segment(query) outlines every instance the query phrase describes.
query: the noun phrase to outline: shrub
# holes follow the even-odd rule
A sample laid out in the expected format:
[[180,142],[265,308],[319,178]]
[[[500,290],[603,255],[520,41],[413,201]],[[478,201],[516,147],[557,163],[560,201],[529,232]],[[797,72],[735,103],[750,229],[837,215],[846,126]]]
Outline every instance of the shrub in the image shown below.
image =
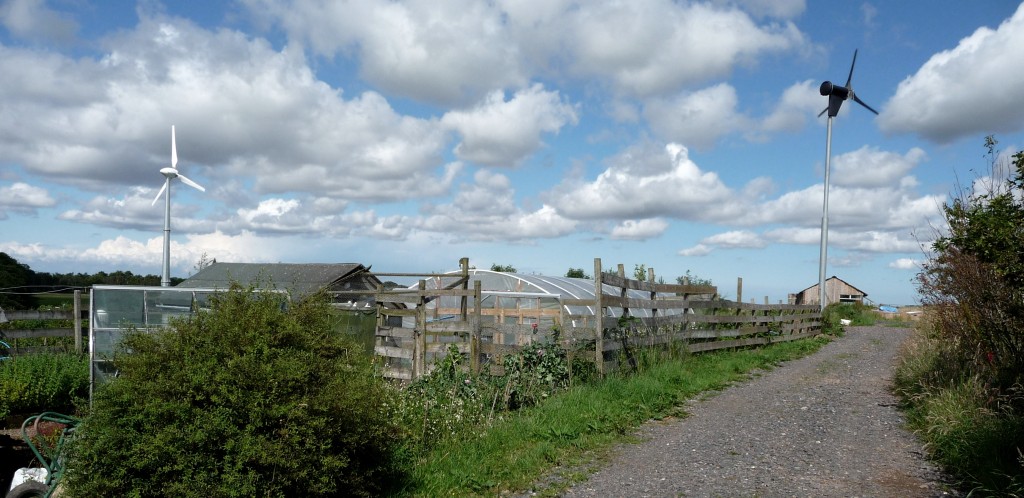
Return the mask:
[[0,362],[0,420],[11,414],[31,414],[46,411],[73,412],[75,408],[88,394],[88,361],[86,357],[72,354],[34,354],[36,355],[16,356]]
[[304,496],[377,495],[395,467],[392,458],[397,433],[384,413],[390,390],[373,372],[368,358],[343,334],[332,332],[327,300],[316,298],[285,306],[280,295],[236,287],[211,299],[211,309],[172,323],[169,328],[151,333],[128,331],[113,361],[120,374],[94,393],[92,409],[83,421],[70,448],[67,479],[69,490],[75,496]]
[[[934,254],[918,275],[918,288],[931,320],[905,352],[895,378],[896,390],[905,400],[913,427],[924,436],[933,455],[969,486],[980,486],[979,493],[1015,494],[1006,487],[1024,487],[1024,470],[1019,459],[1024,442],[1024,262],[1024,152],[1013,155],[1013,169],[993,161],[992,176],[974,183],[977,188],[952,200],[943,207],[949,231],[933,243]],[[986,143],[991,155],[995,140],[988,136]]]
[[[943,207],[950,234],[938,238],[934,244],[935,256],[925,264],[917,280],[923,304],[929,305],[935,313],[937,330],[950,344],[951,359],[962,364],[966,375],[979,375],[997,391],[1004,391],[1024,381],[1024,198],[1021,194],[1024,186],[1024,152],[1014,155],[1014,173],[1002,183],[992,179],[984,188],[957,199]],[[1000,168],[993,167],[993,178],[998,176]]]
[[451,437],[473,437],[484,433],[492,421],[501,418],[504,413],[536,405],[558,392],[569,388],[570,379],[577,383],[587,381],[595,376],[593,363],[577,358],[570,364],[566,350],[554,340],[532,342],[518,353],[500,356],[500,375],[490,372],[479,374],[471,374],[465,359],[455,346],[450,346],[447,355],[437,361],[434,368],[429,374],[416,379],[398,393],[398,397],[390,407],[392,417],[405,431],[406,450],[419,455]]

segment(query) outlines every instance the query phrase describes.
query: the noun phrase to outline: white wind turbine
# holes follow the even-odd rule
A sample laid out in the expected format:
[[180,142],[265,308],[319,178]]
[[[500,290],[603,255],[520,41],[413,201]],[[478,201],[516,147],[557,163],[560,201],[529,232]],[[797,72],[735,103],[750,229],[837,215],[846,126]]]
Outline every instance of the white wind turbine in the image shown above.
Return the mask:
[[166,193],[165,202],[165,214],[163,236],[163,265],[161,281],[161,286],[170,287],[170,215],[171,211],[170,206],[170,189],[171,181],[176,178],[180,179],[183,183],[204,192],[205,188],[186,177],[180,174],[176,168],[177,162],[177,158],[175,138],[175,129],[172,124],[171,166],[162,168],[160,172],[165,178],[164,184],[151,204],[154,205],[159,198]]

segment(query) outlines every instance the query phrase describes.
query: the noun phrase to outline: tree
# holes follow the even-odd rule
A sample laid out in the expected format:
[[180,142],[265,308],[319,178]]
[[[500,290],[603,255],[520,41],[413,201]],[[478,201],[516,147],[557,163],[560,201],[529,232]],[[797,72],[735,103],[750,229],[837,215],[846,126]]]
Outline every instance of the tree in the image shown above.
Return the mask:
[[398,432],[386,414],[391,392],[373,371],[369,360],[348,337],[332,330],[328,299],[320,297],[286,305],[281,294],[263,293],[234,285],[230,291],[211,297],[211,309],[172,323],[168,329],[152,333],[129,330],[113,360],[119,375],[94,393],[91,411],[77,430],[68,457],[66,483],[74,496],[323,496],[383,494],[383,484],[394,481],[392,471]]
[[200,272],[207,267],[215,263],[216,263],[216,258],[210,258],[206,252],[203,252],[200,257],[200,258],[194,266],[192,276]]
[[512,273],[516,273],[517,269],[511,265],[501,265],[496,263],[491,265],[491,271],[499,272]]
[[37,302],[29,287],[34,274],[28,265],[20,263],[14,258],[3,252],[0,252],[0,307],[8,310],[15,309],[31,309],[37,307]]
[[566,272],[565,276],[569,278],[591,279],[592,277],[585,273],[585,271],[581,268],[574,268],[570,267],[568,271]]

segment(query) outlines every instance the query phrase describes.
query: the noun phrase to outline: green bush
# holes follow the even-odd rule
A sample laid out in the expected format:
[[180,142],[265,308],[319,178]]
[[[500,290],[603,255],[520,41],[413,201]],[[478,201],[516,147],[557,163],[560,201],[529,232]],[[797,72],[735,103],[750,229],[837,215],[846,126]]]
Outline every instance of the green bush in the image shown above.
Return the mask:
[[120,374],[94,393],[92,409],[81,424],[69,452],[67,483],[72,496],[324,496],[380,494],[385,483],[394,483],[396,431],[385,413],[391,390],[374,372],[367,356],[343,334],[333,332],[326,299],[312,299],[284,306],[280,295],[236,287],[211,299],[211,309],[172,323],[168,329],[152,333],[128,331],[113,361]]
[[489,373],[471,374],[465,359],[455,346],[450,346],[447,355],[438,360],[430,373],[417,379],[400,391],[390,408],[391,416],[403,429],[405,449],[412,455],[422,454],[451,437],[475,437],[484,435],[491,423],[502,418],[506,413],[537,405],[556,393],[566,390],[572,381],[577,384],[588,381],[595,376],[593,363],[577,358],[570,364],[566,350],[554,340],[535,341],[517,353],[504,355],[498,358],[502,370],[488,367]]
[[943,207],[949,233],[939,235],[933,245],[934,253],[917,277],[922,304],[927,307],[929,320],[925,328],[903,354],[895,379],[896,390],[903,398],[912,426],[924,437],[933,456],[941,462],[967,487],[973,487],[980,493],[1018,495],[1024,487],[1024,467],[1019,459],[1024,448],[1024,199],[1020,195],[1024,185],[1024,153],[1014,154],[1012,167],[994,162],[994,139],[988,136],[985,143],[993,159],[991,176],[974,183],[979,189],[964,192]]
[[87,357],[69,354],[34,354],[36,355],[16,356],[0,362],[0,420],[12,414],[32,414],[45,411],[72,412],[88,394],[89,375]]

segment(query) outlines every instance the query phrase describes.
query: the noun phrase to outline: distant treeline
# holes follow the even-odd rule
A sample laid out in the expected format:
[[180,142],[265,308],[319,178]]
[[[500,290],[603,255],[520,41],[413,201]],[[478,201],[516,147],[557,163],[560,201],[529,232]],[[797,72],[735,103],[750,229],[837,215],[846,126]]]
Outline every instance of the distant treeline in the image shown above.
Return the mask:
[[[35,272],[26,264],[21,263],[4,252],[0,252],[0,308],[9,309],[33,309],[39,306],[34,294],[50,292],[59,292],[63,289],[70,291],[76,288],[84,289],[94,285],[135,285],[160,286],[160,275],[137,275],[130,271],[117,271],[110,273],[102,271],[93,274],[79,273],[61,273]],[[184,279],[172,277],[171,284],[175,285]]]

